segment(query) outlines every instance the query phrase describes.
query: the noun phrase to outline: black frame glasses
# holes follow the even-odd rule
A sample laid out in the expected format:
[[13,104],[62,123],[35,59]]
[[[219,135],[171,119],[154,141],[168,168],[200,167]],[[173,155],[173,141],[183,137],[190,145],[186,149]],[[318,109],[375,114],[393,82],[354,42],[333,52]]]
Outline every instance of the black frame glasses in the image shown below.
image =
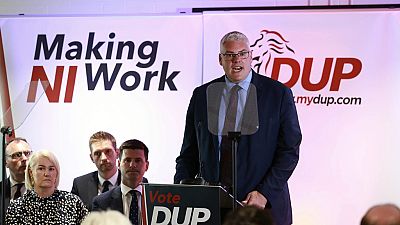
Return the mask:
[[243,52],[233,53],[220,53],[220,54],[224,59],[225,60],[231,60],[237,57],[240,59],[247,59],[249,56],[251,51],[241,51]]

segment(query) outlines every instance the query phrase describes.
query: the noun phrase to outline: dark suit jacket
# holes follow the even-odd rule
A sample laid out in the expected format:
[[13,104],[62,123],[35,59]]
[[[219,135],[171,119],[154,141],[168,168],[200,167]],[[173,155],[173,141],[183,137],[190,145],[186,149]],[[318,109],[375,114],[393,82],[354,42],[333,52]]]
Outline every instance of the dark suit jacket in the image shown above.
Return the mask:
[[94,197],[92,205],[92,211],[100,211],[109,209],[116,210],[117,210],[123,214],[123,208],[122,195],[121,188],[119,185],[118,187]]
[[[98,188],[99,182],[98,175],[98,171],[94,171],[94,172],[89,173],[76,178],[73,181],[73,186],[71,192],[72,193],[78,195],[87,207],[90,209],[92,202],[94,197],[98,195]],[[121,173],[118,169],[118,174],[117,185],[120,185],[121,181]]]
[[[241,135],[238,146],[237,182],[238,200],[244,200],[249,192],[256,190],[263,194],[267,199],[277,225],[287,225],[292,223],[292,215],[290,197],[287,182],[297,164],[299,157],[299,148],[302,138],[293,96],[291,90],[279,82],[253,72],[251,83],[256,87],[259,124],[257,132],[251,135]],[[219,183],[219,166],[218,137],[210,133],[208,127],[206,89],[212,83],[225,81],[223,76],[195,89],[191,98],[187,113],[184,138],[180,154],[176,160],[176,173],[173,182],[178,183],[183,179],[194,178],[200,171],[205,180],[211,183]],[[199,164],[199,150],[202,157]]]
[[[11,196],[11,186],[10,188],[11,183],[10,182],[10,178],[8,177],[5,181],[5,189],[6,187],[5,194],[5,209],[7,209],[9,205]],[[0,198],[2,197],[3,191],[3,183],[1,180],[0,185]]]
[[[72,193],[78,195],[84,203],[88,208],[90,211],[92,203],[94,197],[98,195],[98,188],[99,182],[98,175],[98,171],[94,171],[94,172],[89,173],[76,178],[73,181],[73,186],[71,192]],[[121,185],[121,173],[118,169],[118,174],[117,185]],[[143,179],[142,183],[148,183],[148,181],[144,176]]]

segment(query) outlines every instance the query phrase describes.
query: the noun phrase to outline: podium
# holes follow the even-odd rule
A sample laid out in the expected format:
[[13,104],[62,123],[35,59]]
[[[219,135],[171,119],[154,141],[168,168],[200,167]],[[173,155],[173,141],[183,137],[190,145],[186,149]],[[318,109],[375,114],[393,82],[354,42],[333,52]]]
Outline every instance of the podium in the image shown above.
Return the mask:
[[[197,225],[216,225],[221,224],[226,213],[232,210],[233,202],[233,196],[228,193],[220,186],[193,185],[173,184],[143,184],[142,207],[142,215],[143,225]],[[241,205],[240,202],[236,202],[238,207]]]

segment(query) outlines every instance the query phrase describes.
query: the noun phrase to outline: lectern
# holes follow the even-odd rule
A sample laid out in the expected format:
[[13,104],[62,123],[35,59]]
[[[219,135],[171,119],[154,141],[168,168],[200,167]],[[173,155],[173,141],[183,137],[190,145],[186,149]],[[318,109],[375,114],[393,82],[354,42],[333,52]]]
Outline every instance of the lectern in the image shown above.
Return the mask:
[[[197,225],[218,225],[222,223],[225,214],[232,209],[233,202],[233,197],[229,194],[220,186],[193,185],[173,184],[143,184],[142,209],[143,225]],[[238,201],[237,203],[238,207],[240,204]]]

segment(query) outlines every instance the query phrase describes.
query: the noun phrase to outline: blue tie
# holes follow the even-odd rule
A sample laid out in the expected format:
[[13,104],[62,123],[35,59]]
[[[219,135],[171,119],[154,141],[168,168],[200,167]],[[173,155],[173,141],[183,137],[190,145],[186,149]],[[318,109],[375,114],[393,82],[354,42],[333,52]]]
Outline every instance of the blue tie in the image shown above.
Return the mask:
[[131,221],[132,225],[139,225],[138,218],[138,210],[139,212],[138,205],[138,200],[137,195],[135,190],[132,190],[128,192],[132,195],[132,199],[130,207],[129,216],[129,220]]

